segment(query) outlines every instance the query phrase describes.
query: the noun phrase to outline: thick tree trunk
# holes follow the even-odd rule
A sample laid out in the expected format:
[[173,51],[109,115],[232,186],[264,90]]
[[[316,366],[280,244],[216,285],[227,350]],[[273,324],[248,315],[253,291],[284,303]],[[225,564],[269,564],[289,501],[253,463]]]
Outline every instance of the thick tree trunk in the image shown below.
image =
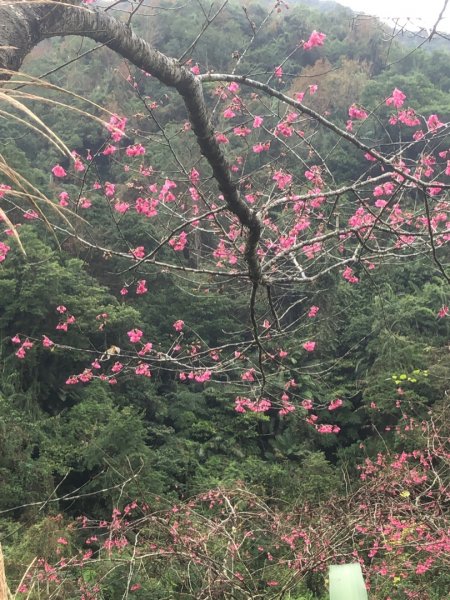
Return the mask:
[[245,254],[250,276],[253,282],[259,283],[261,279],[261,268],[256,252],[261,233],[261,222],[257,215],[241,198],[224,155],[215,138],[214,131],[210,121],[204,99],[201,81],[175,59],[166,56],[135,35],[131,28],[103,12],[89,9],[83,6],[57,3],[13,2],[9,4],[0,5],[0,68],[15,71],[19,69],[26,55],[42,40],[55,36],[78,35],[88,37],[98,42],[103,43],[142,70],[151,74],[164,84],[175,88],[182,96],[188,112],[188,116],[201,151],[209,163],[229,210],[234,214],[248,231]]
[[3,556],[2,549],[0,543],[0,600],[9,600],[11,596],[9,590],[6,580],[6,577],[5,573]]

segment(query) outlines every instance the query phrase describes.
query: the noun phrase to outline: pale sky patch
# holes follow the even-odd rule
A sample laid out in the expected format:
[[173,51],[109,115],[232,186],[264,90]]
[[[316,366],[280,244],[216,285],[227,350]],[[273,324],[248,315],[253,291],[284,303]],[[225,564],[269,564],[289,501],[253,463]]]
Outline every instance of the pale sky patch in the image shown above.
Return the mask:
[[[445,3],[444,0],[336,0],[341,4],[350,8],[356,12],[375,15],[392,23],[392,19],[399,19],[401,24],[407,24],[409,21],[414,28],[422,27],[430,29],[434,26]],[[444,13],[444,17],[438,26],[438,30],[443,31],[450,32],[450,1],[448,6]]]

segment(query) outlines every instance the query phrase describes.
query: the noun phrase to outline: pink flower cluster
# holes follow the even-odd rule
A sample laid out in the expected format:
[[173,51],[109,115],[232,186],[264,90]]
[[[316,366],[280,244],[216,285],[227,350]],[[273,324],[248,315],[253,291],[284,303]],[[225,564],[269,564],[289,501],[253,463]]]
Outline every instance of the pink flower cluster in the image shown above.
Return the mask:
[[384,195],[392,195],[396,188],[396,187],[392,182],[388,182],[381,185],[375,187],[373,193],[374,196],[377,197]]
[[65,170],[61,165],[57,164],[52,169],[52,175],[53,173],[54,177],[61,178],[65,177],[67,174]]
[[68,326],[76,322],[76,318],[68,312],[66,307],[64,305],[60,305],[56,307],[56,311],[60,314],[65,316],[65,320],[60,321],[56,326],[56,330],[67,332],[68,330]]
[[174,328],[176,332],[180,332],[183,330],[184,324],[185,324],[183,320],[178,320],[173,323],[173,328]]
[[169,179],[166,179],[160,191],[158,198],[164,202],[171,202],[176,200],[176,196],[170,190],[177,188],[177,184],[173,181]]
[[392,93],[390,97],[386,99],[386,105],[389,106],[393,105],[394,107],[399,108],[402,106],[406,98],[406,95],[400,90],[396,88],[395,88]]
[[11,337],[11,342],[14,344],[21,344],[15,354],[17,358],[22,359],[24,359],[26,355],[27,350],[31,349],[34,345],[33,342],[29,341],[27,337],[22,343],[20,337],[17,333],[12,339]]
[[136,294],[138,295],[142,295],[148,292],[148,289],[146,285],[147,281],[143,279],[138,281],[136,289]]
[[133,329],[127,332],[127,334],[131,343],[139,343],[143,335],[142,331],[136,328]]
[[144,258],[145,254],[145,250],[144,246],[139,246],[137,247],[131,251],[132,255],[137,259],[141,259]]
[[10,247],[2,242],[0,242],[0,262],[3,262],[6,258],[7,255],[10,250]]
[[257,401],[252,401],[248,398],[244,397],[237,397],[235,400],[235,411],[241,413],[247,412],[247,410],[258,413],[261,412],[265,412],[271,408],[271,403],[268,399],[262,398]]
[[359,281],[358,277],[355,276],[353,271],[350,267],[346,267],[346,268],[342,274],[343,278],[347,280],[350,283],[358,283]]
[[187,374],[183,372],[180,373],[179,377],[181,381],[191,380],[195,381],[199,383],[203,383],[210,380],[212,373],[210,370],[207,369],[202,371],[196,371],[198,372],[192,371]]
[[303,43],[303,49],[308,50],[312,49],[313,47],[322,46],[326,37],[327,36],[323,33],[313,30],[309,38],[306,42]]
[[127,121],[126,117],[120,117],[117,115],[112,115],[110,119],[108,124],[106,124],[106,129],[110,132],[112,140],[116,142],[120,141],[123,138]]
[[316,316],[320,309],[318,306],[313,305],[310,308],[307,316],[310,318],[314,318]]
[[343,405],[343,401],[340,399],[338,398],[332,401],[331,401],[328,407],[328,410],[331,411],[335,410]]
[[135,203],[135,209],[138,214],[143,214],[148,217],[152,217],[157,216],[158,213],[156,209],[160,200],[152,198],[150,199],[138,197]]
[[148,364],[144,363],[139,363],[135,369],[135,374],[137,375],[141,375],[147,377],[151,377],[151,374],[150,369]]
[[363,120],[367,118],[368,117],[368,113],[363,109],[359,108],[354,104],[349,107],[348,112],[350,118],[352,119],[359,120]]
[[169,245],[176,251],[182,251],[186,247],[187,241],[187,236],[186,232],[182,231],[179,235],[174,237],[169,240]]
[[316,346],[316,342],[312,341],[308,341],[303,344],[303,348],[308,352],[313,352]]
[[326,434],[339,433],[340,429],[340,427],[336,425],[326,424],[319,424],[321,425],[316,425],[315,427],[318,433],[322,434]]
[[127,156],[132,157],[140,156],[145,154],[145,147],[140,144],[136,144],[134,145],[128,146],[125,152]]
[[288,395],[284,392],[281,397],[282,407],[279,411],[279,415],[282,416],[289,414],[291,412],[295,411],[295,406],[291,403]]
[[274,173],[274,174],[272,178],[277,184],[279,189],[284,189],[289,185],[291,184],[292,180],[292,175],[289,174],[282,171],[283,170],[279,170]]
[[449,315],[449,306],[445,305],[444,304],[438,312],[438,318],[443,318]]

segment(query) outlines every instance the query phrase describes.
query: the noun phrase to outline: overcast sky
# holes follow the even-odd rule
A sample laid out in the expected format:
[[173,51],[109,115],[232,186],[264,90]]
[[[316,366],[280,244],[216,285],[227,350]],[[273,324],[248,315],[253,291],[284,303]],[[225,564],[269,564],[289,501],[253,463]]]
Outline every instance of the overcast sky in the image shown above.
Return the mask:
[[[404,22],[409,17],[415,25],[421,25],[428,28],[433,27],[445,3],[445,0],[336,0],[341,4],[352,8],[353,10],[388,18],[401,18]],[[438,27],[442,31],[450,31],[450,3],[444,14],[444,18]]]

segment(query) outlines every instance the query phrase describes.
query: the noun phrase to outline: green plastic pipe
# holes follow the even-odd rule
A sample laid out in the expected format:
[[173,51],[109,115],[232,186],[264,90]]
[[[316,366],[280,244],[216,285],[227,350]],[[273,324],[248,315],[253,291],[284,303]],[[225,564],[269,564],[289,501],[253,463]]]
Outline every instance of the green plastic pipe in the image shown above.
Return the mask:
[[329,580],[330,600],[368,600],[368,597],[362,573],[361,567],[359,563],[352,563],[340,565],[331,565],[329,569]]

